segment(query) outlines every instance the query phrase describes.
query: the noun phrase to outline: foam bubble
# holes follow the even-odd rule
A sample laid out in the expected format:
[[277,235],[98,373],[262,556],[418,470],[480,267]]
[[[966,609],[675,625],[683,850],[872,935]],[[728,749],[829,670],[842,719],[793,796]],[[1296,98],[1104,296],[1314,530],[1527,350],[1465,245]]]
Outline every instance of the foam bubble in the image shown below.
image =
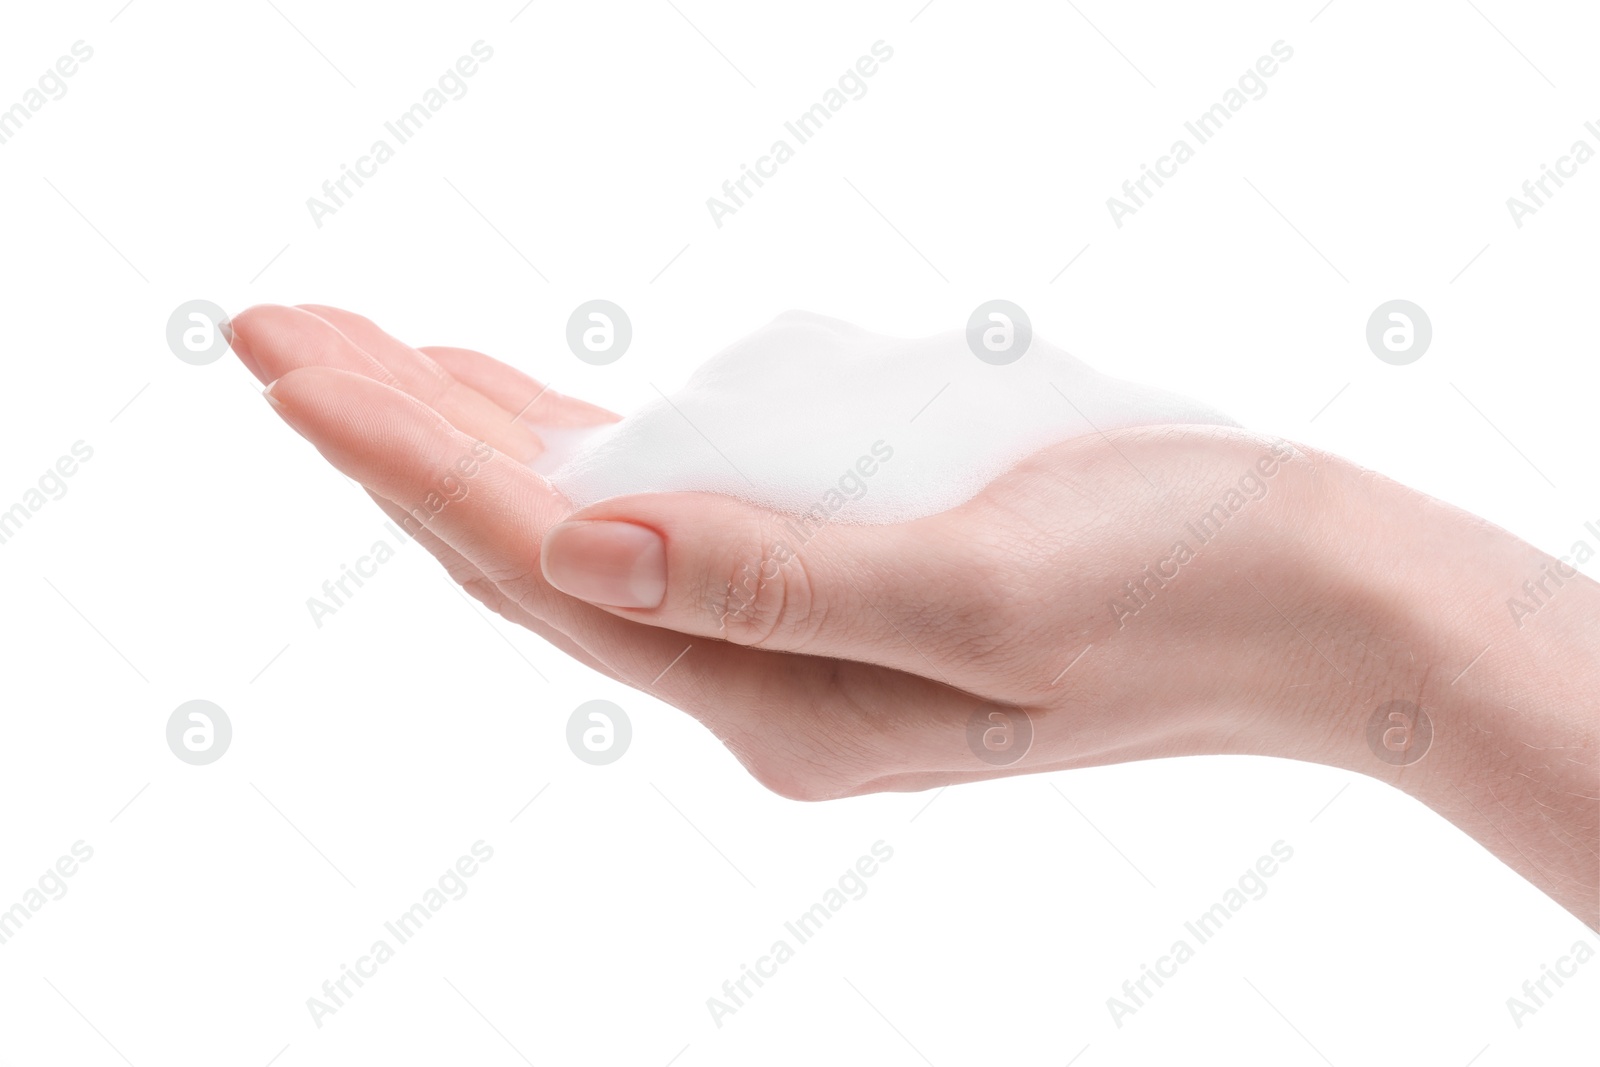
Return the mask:
[[1146,424],[1238,425],[1226,415],[1176,394],[1108,377],[1037,336],[1020,359],[1000,366],[976,358],[961,330],[913,340],[880,336],[836,319],[790,311],[701,365],[679,391],[611,425],[574,430],[536,427],[550,450],[534,464],[577,506],[634,493],[697,491],[725,494],[796,516],[820,508],[836,521],[887,524],[921,517],[956,507],[1032,452],[1074,437]]

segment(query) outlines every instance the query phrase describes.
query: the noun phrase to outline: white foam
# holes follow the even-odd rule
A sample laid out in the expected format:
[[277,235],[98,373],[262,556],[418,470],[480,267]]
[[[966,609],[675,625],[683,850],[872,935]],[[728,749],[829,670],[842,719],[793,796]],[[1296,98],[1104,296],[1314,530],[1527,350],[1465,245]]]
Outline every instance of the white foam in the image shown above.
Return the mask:
[[1024,456],[1076,436],[1142,425],[1191,423],[1236,426],[1226,415],[1173,393],[1108,377],[1036,336],[1018,361],[997,366],[976,358],[961,330],[914,340],[877,335],[841,321],[803,312],[789,312],[704,363],[677,393],[647,405],[618,423],[581,431],[536,427],[550,450],[534,464],[579,507],[615,496],[652,492],[701,491],[729,495],[782,512],[801,514],[820,508],[834,520],[864,523],[899,522],[936,513],[962,504]]

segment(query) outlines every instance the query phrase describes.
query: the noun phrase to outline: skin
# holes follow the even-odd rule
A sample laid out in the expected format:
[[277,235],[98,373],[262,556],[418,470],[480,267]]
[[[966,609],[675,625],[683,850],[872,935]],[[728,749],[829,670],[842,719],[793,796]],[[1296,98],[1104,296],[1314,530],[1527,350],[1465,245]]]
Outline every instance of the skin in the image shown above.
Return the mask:
[[[788,798],[816,800],[1167,756],[1239,753],[1321,762],[1381,779],[1435,809],[1589,925],[1600,929],[1600,586],[1491,524],[1328,454],[1231,429],[1163,425],[1075,439],[1032,455],[959,508],[912,522],[873,526],[824,525],[801,543],[781,516],[719,495],[682,493],[615,498],[578,511],[526,464],[543,451],[537,427],[608,423],[618,416],[555,392],[487,356],[458,348],[412,348],[349,311],[255,306],[231,320],[232,344],[281,417],[423,544],[480,601],[596,670],[687,711],[711,729],[762,784]],[[1024,756],[986,762],[968,742],[972,719],[1033,732]],[[1207,512],[1222,516],[1203,542],[1192,527]],[[1431,723],[1431,745],[1420,743],[1415,708]],[[1516,618],[1511,598],[1536,608]],[[1178,541],[1193,554],[1172,563]]]

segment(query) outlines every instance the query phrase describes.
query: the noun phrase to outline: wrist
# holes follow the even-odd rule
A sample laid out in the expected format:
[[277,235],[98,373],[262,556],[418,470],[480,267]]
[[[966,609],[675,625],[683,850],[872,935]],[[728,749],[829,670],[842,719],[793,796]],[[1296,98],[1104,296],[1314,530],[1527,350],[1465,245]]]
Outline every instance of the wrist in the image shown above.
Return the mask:
[[1600,744],[1600,585],[1495,526],[1340,460],[1317,456],[1305,484],[1307,522],[1339,536],[1308,536],[1302,543],[1321,545],[1301,579],[1305,637],[1319,644],[1323,670],[1315,684],[1283,690],[1301,757],[1356,770],[1394,785],[1449,819],[1592,926],[1600,919]]

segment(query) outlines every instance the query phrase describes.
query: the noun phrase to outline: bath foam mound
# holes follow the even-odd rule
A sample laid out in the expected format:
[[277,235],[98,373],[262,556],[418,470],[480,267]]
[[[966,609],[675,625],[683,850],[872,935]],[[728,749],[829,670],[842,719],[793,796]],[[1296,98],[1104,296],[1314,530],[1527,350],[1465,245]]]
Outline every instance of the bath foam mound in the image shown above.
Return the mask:
[[1227,415],[1175,394],[1105,376],[1036,335],[1022,358],[1004,366],[983,362],[970,351],[963,330],[917,339],[888,338],[824,316],[791,310],[699,366],[681,390],[611,425],[577,430],[535,426],[550,450],[534,464],[579,508],[608,498],[639,493],[694,491],[724,494],[795,516],[819,509],[835,521],[888,524],[923,517],[961,505],[1028,454],[1077,436],[1142,425],[1195,424],[1238,426]]

